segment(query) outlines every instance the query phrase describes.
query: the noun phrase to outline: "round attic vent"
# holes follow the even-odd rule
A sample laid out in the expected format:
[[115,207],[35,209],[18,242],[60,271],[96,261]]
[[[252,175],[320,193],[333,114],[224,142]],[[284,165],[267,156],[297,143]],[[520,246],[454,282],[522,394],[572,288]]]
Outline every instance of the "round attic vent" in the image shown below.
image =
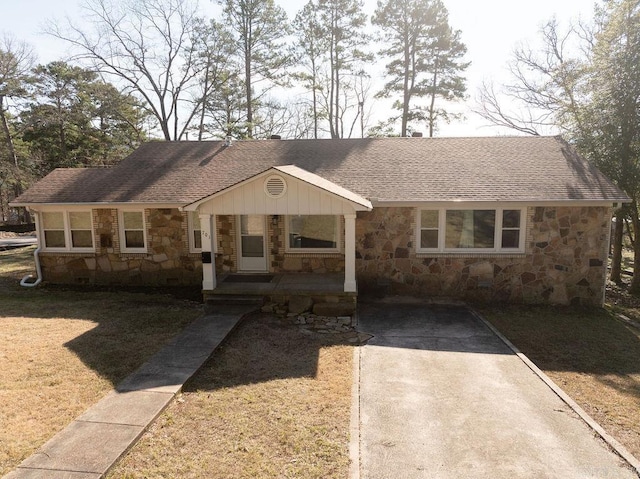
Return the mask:
[[280,198],[286,193],[286,184],[285,179],[278,175],[272,175],[267,177],[264,183],[264,189],[266,194],[270,197],[275,199]]

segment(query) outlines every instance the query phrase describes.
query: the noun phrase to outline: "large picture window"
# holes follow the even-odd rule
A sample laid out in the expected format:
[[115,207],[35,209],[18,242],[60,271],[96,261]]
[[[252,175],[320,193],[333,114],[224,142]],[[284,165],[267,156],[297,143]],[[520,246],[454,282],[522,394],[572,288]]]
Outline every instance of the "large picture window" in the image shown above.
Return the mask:
[[290,251],[311,251],[328,252],[330,251],[337,252],[339,248],[338,217],[331,215],[298,215],[298,216],[287,216],[287,249]]
[[144,216],[144,211],[120,211],[119,219],[120,219],[121,252],[125,252],[142,253],[146,252],[146,236]]
[[42,233],[44,241],[44,248],[47,249],[70,251],[92,251],[94,247],[93,236],[93,229],[91,212],[87,211],[74,211],[70,212],[43,212],[41,221]]
[[419,241],[418,252],[432,252],[436,251],[445,252],[465,251],[484,252],[519,252],[523,250],[522,238],[523,210],[502,208],[494,209],[485,208],[477,209],[453,209],[442,208],[438,209],[421,209],[418,213],[418,235]]

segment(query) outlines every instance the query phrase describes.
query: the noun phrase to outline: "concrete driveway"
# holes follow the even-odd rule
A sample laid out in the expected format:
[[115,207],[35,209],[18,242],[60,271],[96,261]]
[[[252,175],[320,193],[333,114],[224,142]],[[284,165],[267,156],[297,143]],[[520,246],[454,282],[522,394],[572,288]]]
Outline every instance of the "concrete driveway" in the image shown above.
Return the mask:
[[368,479],[437,478],[533,478],[594,479],[638,477],[544,382],[485,325],[464,307],[417,304],[359,303],[359,330],[375,336],[360,351],[360,477]]

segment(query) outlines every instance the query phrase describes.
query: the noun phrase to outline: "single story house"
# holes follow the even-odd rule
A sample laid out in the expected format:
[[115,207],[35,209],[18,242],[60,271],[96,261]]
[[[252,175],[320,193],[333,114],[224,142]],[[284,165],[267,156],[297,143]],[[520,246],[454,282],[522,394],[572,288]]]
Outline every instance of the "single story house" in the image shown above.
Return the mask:
[[151,142],[143,145],[114,168],[56,169],[14,201],[13,206],[26,206],[36,217],[42,278],[51,283],[139,284],[192,285],[207,293],[219,290],[229,275],[266,273],[289,276],[292,290],[302,278],[340,277],[340,293],[355,298],[356,292],[377,292],[486,301],[599,305],[603,303],[612,212],[630,199],[559,137],[487,137],[479,138],[404,138]]

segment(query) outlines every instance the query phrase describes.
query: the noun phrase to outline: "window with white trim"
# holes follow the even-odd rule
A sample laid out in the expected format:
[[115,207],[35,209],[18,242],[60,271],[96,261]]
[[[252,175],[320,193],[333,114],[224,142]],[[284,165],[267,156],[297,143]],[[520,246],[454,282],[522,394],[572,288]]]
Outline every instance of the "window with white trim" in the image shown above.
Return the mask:
[[92,216],[90,211],[75,211],[63,212],[41,212],[41,224],[45,250],[70,251],[94,251],[94,246]]
[[199,213],[196,211],[191,211],[188,216],[189,244],[191,252],[202,252],[201,223]]
[[119,211],[120,235],[120,248],[122,252],[139,253],[146,253],[146,231],[144,215],[144,211],[137,210]]
[[418,238],[417,252],[496,252],[505,253],[522,252],[524,248],[523,238],[524,208],[480,208],[476,209],[450,208],[440,208],[438,209],[419,209],[417,222]]
[[296,215],[286,217],[286,250],[292,252],[339,252],[339,217],[332,215]]

